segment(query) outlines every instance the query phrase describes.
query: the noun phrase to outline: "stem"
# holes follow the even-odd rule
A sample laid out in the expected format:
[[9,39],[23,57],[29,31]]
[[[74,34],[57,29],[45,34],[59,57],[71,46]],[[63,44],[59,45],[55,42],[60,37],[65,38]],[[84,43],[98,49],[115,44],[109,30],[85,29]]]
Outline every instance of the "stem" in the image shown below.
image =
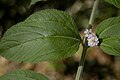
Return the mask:
[[89,22],[89,25],[92,25],[93,24],[96,13],[97,7],[98,9],[99,0],[95,0],[94,3],[92,11]]
[[[75,80],[80,80],[81,74],[82,74],[85,61],[86,53],[88,46],[87,39],[85,37],[85,43],[83,45],[83,49],[81,58],[79,64],[76,76]],[[88,29],[92,28],[92,25],[94,21],[95,15],[99,2],[99,0],[95,0],[94,3],[92,11],[89,22]]]
[[81,73],[82,73],[85,61],[86,53],[88,47],[87,44],[87,40],[85,38],[86,43],[85,41],[85,44],[83,44],[83,49],[81,59],[79,63],[79,64],[76,77],[75,80],[80,80]]

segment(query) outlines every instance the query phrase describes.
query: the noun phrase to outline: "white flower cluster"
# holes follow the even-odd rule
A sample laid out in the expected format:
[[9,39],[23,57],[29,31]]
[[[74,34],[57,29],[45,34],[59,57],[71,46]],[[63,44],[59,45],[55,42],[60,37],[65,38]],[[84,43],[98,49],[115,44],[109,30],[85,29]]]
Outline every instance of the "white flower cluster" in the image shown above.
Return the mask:
[[86,29],[84,32],[85,37],[87,37],[88,45],[89,46],[93,47],[98,45],[99,42],[97,36],[93,33],[91,29],[90,30]]

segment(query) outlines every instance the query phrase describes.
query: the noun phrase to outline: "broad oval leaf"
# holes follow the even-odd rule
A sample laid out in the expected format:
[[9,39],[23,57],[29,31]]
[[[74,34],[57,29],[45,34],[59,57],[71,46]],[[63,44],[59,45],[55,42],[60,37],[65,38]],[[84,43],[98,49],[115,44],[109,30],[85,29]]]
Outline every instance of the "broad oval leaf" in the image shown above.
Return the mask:
[[19,62],[36,62],[48,60],[55,60],[64,58],[72,56],[78,49],[79,47],[80,41],[80,37],[75,24],[73,20],[69,15],[64,12],[56,10],[51,10],[47,9],[49,10],[45,10],[35,13],[27,18],[24,22],[19,23],[10,28],[4,35],[1,41],[0,46],[0,55],[1,55],[10,60],[16,61]]
[[120,36],[118,37],[119,36],[115,37],[112,37],[104,39],[100,46],[103,51],[111,55],[115,55],[120,56]]
[[50,80],[48,78],[41,74],[28,70],[18,70],[11,72],[0,77],[0,80]]
[[100,45],[100,46],[104,52],[105,52],[112,55],[120,55],[120,47],[119,49],[120,43],[120,30],[119,32],[120,28],[120,17],[116,17],[112,18],[105,20],[101,23],[98,25],[97,31],[96,31],[99,38],[100,39],[102,39],[102,41]]
[[120,0],[104,0],[107,2],[119,8],[120,8]]
[[[120,26],[120,17],[112,17],[114,18],[110,18],[105,20],[99,24],[97,28],[97,32],[96,32],[98,36],[99,34],[99,38],[103,38],[110,37],[111,34],[115,34],[118,35],[118,32],[120,36],[119,28],[120,30],[119,24]],[[112,29],[111,30],[111,28],[112,28]],[[114,29],[113,30],[113,28],[114,28]],[[114,31],[114,32],[113,33],[113,31]]]

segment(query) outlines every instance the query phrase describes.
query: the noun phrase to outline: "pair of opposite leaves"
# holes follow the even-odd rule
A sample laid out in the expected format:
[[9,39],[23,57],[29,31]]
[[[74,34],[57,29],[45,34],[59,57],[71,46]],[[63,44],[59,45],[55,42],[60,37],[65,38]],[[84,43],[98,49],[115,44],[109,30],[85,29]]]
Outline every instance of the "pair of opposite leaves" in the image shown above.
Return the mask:
[[[35,13],[30,16],[24,21],[12,26],[10,29],[8,29],[2,38],[0,44],[0,55],[1,55],[10,60],[20,62],[36,62],[48,60],[55,60],[65,58],[73,55],[78,49],[81,41],[78,31],[77,31],[75,23],[71,17],[66,13],[58,10],[50,9],[46,9],[48,10],[44,10]],[[120,17],[113,17],[115,18],[111,18],[104,21],[100,24],[98,25],[97,32],[98,38],[103,40],[102,41],[100,44],[100,46],[103,51],[112,55],[120,55],[120,30]]]

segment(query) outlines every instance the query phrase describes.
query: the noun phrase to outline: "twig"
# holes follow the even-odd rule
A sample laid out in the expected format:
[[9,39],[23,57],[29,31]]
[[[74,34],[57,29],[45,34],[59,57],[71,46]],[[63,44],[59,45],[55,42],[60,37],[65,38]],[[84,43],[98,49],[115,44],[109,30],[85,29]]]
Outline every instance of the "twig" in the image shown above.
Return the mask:
[[[85,61],[86,53],[88,47],[87,40],[85,37],[85,43],[83,45],[83,49],[81,58],[79,64],[76,76],[75,80],[80,80],[81,74],[82,74]],[[91,15],[90,17],[88,29],[92,28],[92,25],[94,21],[95,15],[99,2],[99,0],[95,0],[94,3]]]

